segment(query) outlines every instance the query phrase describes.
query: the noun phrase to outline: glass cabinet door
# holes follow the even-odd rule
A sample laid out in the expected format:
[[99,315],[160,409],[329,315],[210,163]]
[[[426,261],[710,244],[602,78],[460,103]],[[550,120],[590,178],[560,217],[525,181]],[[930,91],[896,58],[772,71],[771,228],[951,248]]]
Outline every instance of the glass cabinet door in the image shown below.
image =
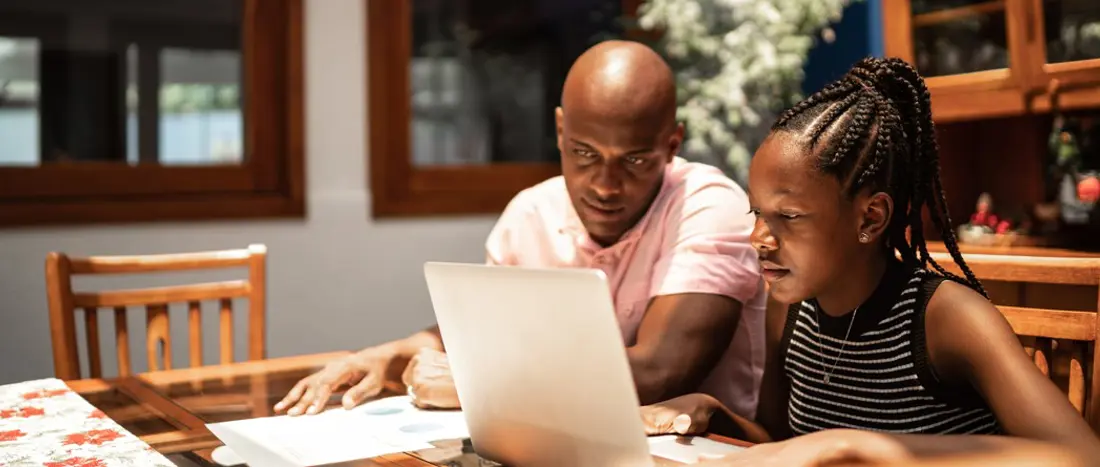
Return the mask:
[[1100,0],[1044,0],[1043,5],[1043,19],[1044,23],[1047,63],[1062,63],[1100,58]]
[[920,73],[926,77],[953,75],[1009,68],[1010,64],[1006,12],[1006,0],[985,1],[971,0],[911,0],[913,60]]

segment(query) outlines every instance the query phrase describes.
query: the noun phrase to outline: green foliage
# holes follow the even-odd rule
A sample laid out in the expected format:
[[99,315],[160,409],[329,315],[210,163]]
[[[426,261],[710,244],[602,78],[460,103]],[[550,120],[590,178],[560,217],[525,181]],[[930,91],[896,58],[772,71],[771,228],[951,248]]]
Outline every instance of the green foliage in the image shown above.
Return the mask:
[[185,113],[218,110],[234,110],[240,108],[239,86],[235,84],[226,85],[202,84],[175,84],[162,85],[160,95],[160,106],[163,113]]
[[638,23],[644,29],[662,31],[658,47],[670,62],[676,75],[680,105],[678,115],[688,129],[684,156],[716,164],[736,179],[744,180],[752,152],[766,134],[768,127],[779,111],[800,99],[804,63],[818,33],[841,18],[842,11],[852,0],[646,0],[641,7]]

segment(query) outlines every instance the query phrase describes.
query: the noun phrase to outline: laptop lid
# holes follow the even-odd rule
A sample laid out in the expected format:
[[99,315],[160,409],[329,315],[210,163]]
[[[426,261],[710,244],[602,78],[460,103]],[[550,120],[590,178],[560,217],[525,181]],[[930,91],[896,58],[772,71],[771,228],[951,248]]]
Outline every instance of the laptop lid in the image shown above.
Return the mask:
[[639,403],[605,275],[601,271],[585,269],[540,269],[432,262],[425,265],[425,277],[475,450],[483,457],[507,465],[528,466],[653,466],[640,416]]

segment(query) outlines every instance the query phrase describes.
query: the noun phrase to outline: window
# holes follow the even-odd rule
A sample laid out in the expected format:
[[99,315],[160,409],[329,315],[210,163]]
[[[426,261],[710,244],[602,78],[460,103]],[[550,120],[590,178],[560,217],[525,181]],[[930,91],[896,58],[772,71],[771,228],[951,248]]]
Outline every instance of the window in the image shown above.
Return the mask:
[[56,0],[48,2],[0,1],[0,225],[10,225],[301,216],[304,212],[302,90],[302,0]]
[[553,116],[568,69],[578,55],[597,42],[623,36],[623,13],[636,11],[638,0],[368,0],[369,127],[373,216],[382,217],[498,212],[521,190],[560,173]]

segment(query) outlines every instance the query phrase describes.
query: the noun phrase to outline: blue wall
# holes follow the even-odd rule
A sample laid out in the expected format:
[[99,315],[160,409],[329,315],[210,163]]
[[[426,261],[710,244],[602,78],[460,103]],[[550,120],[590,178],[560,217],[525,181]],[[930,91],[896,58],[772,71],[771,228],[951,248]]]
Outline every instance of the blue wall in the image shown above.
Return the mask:
[[881,5],[881,0],[855,0],[844,12],[841,22],[833,26],[837,39],[830,45],[819,39],[817,45],[810,51],[805,68],[805,78],[803,84],[803,92],[808,95],[820,89],[830,82],[839,78],[857,61],[868,56],[882,57],[884,53]]

